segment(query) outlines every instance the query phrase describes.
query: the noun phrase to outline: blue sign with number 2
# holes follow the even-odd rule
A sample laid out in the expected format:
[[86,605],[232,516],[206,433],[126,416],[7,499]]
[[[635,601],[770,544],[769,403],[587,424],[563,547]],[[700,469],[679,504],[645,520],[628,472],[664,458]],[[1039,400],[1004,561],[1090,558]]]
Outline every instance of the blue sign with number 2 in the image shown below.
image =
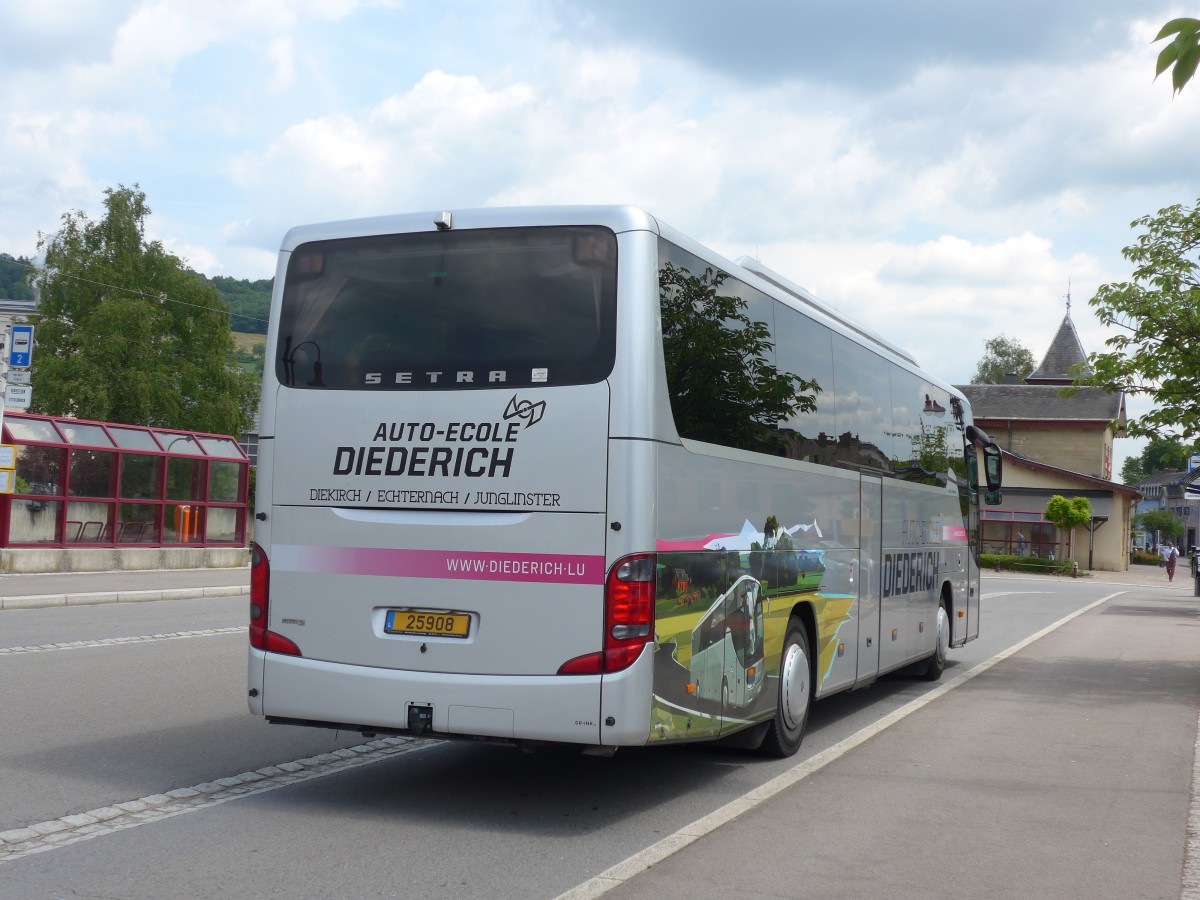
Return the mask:
[[17,325],[12,328],[12,346],[10,352],[9,365],[14,368],[29,368],[31,364],[33,341],[33,326],[27,326]]

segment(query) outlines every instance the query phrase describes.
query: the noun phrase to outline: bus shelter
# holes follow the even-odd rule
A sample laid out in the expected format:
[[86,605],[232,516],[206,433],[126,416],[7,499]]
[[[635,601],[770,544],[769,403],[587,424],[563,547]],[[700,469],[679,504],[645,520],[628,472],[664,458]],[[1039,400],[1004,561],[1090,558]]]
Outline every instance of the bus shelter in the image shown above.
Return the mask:
[[3,443],[14,447],[9,459],[11,492],[0,499],[0,548],[22,548],[221,546],[245,546],[249,461],[238,442],[229,436],[5,412],[3,419]]

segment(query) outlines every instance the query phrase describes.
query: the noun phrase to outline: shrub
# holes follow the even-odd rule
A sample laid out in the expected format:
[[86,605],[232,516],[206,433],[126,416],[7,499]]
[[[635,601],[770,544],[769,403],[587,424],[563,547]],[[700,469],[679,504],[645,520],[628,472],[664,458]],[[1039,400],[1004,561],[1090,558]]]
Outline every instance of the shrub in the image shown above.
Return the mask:
[[1157,554],[1134,550],[1131,554],[1130,559],[1130,564],[1158,566],[1163,565],[1163,560],[1161,556]]
[[1071,560],[1064,561],[1006,555],[986,554],[980,554],[980,568],[993,571],[997,569],[1012,571],[1036,572],[1048,574],[1073,574],[1074,566]]

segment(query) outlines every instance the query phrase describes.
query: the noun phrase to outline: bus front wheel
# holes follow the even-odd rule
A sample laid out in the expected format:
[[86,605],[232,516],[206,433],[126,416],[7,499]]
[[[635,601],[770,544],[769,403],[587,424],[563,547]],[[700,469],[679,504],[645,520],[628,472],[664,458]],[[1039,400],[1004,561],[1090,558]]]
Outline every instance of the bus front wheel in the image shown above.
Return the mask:
[[806,628],[799,618],[791,618],[784,641],[779,674],[779,694],[776,714],[769,726],[761,748],[764,753],[781,758],[794,755],[801,744],[812,698],[812,684],[809,641]]

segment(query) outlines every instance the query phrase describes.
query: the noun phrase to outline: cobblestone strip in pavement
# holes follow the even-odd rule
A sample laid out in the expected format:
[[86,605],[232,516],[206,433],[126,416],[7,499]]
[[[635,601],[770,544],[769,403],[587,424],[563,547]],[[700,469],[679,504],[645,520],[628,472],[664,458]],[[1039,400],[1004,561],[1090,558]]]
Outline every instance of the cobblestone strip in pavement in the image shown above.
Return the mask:
[[39,645],[0,648],[0,655],[10,655],[122,645],[232,634],[246,632],[249,626],[234,626],[222,628],[195,630],[147,635],[64,642]]
[[353,747],[243,773],[209,782],[152,795],[24,827],[0,832],[0,864],[38,853],[209,807],[365,765],[442,743],[438,741],[397,737],[377,740]]

